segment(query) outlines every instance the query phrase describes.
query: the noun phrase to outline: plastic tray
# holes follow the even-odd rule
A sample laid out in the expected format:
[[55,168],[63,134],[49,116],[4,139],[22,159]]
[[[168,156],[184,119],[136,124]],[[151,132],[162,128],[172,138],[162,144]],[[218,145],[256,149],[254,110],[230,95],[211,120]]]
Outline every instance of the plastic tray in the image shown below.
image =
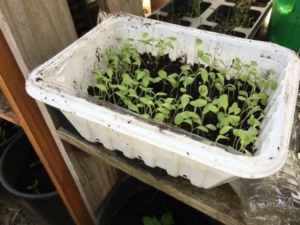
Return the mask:
[[[191,18],[193,17],[181,17],[180,21],[182,25],[199,29],[209,30],[214,31],[214,27],[218,25],[218,22],[214,21],[215,18],[218,12],[224,11],[228,13],[228,14],[232,13],[232,9],[235,4],[236,0],[203,0],[201,4],[203,7],[202,11],[199,17]],[[272,4],[272,0],[267,1],[265,0],[257,0],[255,5],[251,6],[249,10],[249,17],[255,21],[251,27],[235,27],[233,30],[232,35],[237,37],[246,38],[253,38],[256,33],[269,12],[271,8]],[[161,18],[158,20],[166,20],[167,16],[171,13],[172,9],[172,3],[168,3],[153,12],[149,17],[150,18],[154,19]],[[189,0],[174,0],[175,6],[180,4],[179,8],[186,4],[191,4]]]

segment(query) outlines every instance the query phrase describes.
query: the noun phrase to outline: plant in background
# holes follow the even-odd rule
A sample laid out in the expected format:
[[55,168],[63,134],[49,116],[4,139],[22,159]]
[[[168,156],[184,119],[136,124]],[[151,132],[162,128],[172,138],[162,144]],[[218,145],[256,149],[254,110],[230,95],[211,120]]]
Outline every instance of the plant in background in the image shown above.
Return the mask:
[[[256,62],[245,63],[239,58],[235,58],[231,66],[226,68],[223,62],[216,63],[212,56],[205,53],[201,48],[202,42],[199,38],[195,40],[197,63],[193,65],[186,64],[181,58],[173,63],[168,57],[168,52],[174,48],[173,42],[177,38],[169,37],[164,39],[152,38],[145,32],[135,45],[133,39],[124,40],[120,38],[117,39],[120,44],[120,49],[115,48],[107,49],[104,54],[99,57],[104,65],[103,69],[94,69],[96,84],[94,90],[95,96],[100,99],[105,100],[125,108],[143,116],[148,119],[153,119],[161,123],[167,123],[226,146],[228,150],[235,149],[247,155],[251,155],[255,152],[253,145],[258,135],[261,122],[265,116],[264,109],[268,102],[268,93],[277,88],[277,83],[271,78],[276,73],[270,68],[269,77],[265,76],[258,71]],[[137,45],[141,45],[146,50],[142,53],[138,52]],[[154,55],[148,50],[154,47]]]
[[161,217],[159,221],[156,217],[156,216],[151,217],[147,216],[142,217],[143,225],[170,225],[174,224],[174,220],[173,217],[172,212],[168,212],[164,213]]
[[[32,181],[33,182],[29,184],[26,188],[26,190],[27,190],[36,194],[40,194],[39,185],[39,180],[36,179]],[[31,168],[37,167],[36,166],[41,164],[41,162],[42,161],[38,160],[34,162],[29,165],[30,169]]]
[[192,9],[192,11],[191,16],[194,17],[199,17],[201,13],[201,6],[202,0],[193,0]]
[[31,191],[35,193],[36,194],[40,194],[39,187],[38,189],[39,181],[38,180],[34,180],[32,184],[28,185],[26,189],[29,191]]

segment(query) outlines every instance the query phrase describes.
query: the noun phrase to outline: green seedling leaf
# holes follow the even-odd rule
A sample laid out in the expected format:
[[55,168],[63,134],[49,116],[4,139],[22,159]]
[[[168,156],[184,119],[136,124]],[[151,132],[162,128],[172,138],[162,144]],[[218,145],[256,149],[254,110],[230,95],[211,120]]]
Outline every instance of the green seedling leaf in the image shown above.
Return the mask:
[[249,157],[253,157],[253,154],[247,150],[246,149],[242,149],[245,155]]
[[261,97],[261,102],[265,107],[267,104],[268,100],[268,96],[264,93],[260,93]]
[[145,71],[137,70],[135,72],[137,80],[140,80],[145,76],[146,72]]
[[162,80],[161,77],[155,77],[152,81],[152,83],[157,83],[161,81]]
[[204,107],[207,103],[207,101],[203,99],[196,99],[198,100],[191,101],[190,104],[195,107],[200,108]]
[[202,50],[198,50],[197,55],[200,60],[204,63],[208,65],[210,65],[210,58],[207,56],[205,54]]
[[228,95],[226,94],[222,94],[219,98],[219,106],[223,108],[226,113],[228,106]]
[[217,129],[215,125],[211,124],[208,124],[204,126],[210,130],[216,131],[215,130]]
[[208,93],[208,89],[206,85],[200,85],[198,89],[199,93],[201,96],[206,97]]
[[246,98],[242,96],[238,96],[238,99],[242,101],[247,101],[247,99]]
[[124,101],[123,101],[126,105],[128,108],[129,109],[132,111],[137,112],[135,113],[139,113],[139,111],[138,107],[129,100],[128,99],[124,99]]
[[216,78],[216,74],[213,72],[209,72],[208,74],[210,78],[214,81]]
[[185,88],[180,88],[180,92],[185,93],[187,92],[187,89]]
[[142,217],[143,225],[161,225],[161,224],[154,215],[154,217],[143,216],[145,217]]
[[192,77],[186,77],[186,78],[183,83],[184,87],[186,87],[194,82],[195,79]]
[[172,225],[174,222],[173,216],[171,212],[167,212],[163,214],[161,218],[161,225]]
[[165,118],[165,115],[162,113],[157,113],[154,118],[154,120],[158,121],[159,122],[163,122]]
[[255,118],[253,114],[252,114],[248,120],[247,119],[247,123],[253,127],[259,127],[261,123],[260,122],[259,120]]
[[142,116],[147,119],[150,119],[151,118],[149,114],[143,114]]
[[216,141],[214,142],[217,142],[222,139],[224,139],[228,140],[229,138],[225,136],[220,134],[219,136],[218,134]]
[[180,99],[180,104],[179,108],[184,108],[189,104],[190,100],[192,97],[190,95],[184,94],[183,94]]
[[271,89],[273,90],[277,89],[278,85],[278,84],[275,80],[271,80]]
[[103,84],[96,84],[95,86],[101,91],[108,93],[107,92],[107,87]]
[[200,116],[196,113],[191,111],[186,111],[188,112],[188,116],[193,119],[198,119],[199,117]]
[[113,69],[111,68],[107,68],[106,73],[110,78],[113,76]]
[[208,78],[208,73],[206,69],[202,68],[200,68],[199,71],[204,84],[207,82]]
[[249,135],[254,138],[255,137],[258,135],[258,130],[254,127],[250,127],[248,130]]
[[220,110],[216,107],[216,106],[212,104],[208,104],[208,107],[211,112],[216,113]]
[[123,38],[119,37],[115,39],[119,42],[122,42],[123,40]]
[[231,125],[236,126],[238,125],[240,121],[240,117],[238,116],[233,115],[229,115],[228,118],[229,121]]
[[191,70],[191,67],[188,65],[183,65],[180,67],[181,71],[187,71]]
[[172,41],[176,41],[178,39],[175,37],[171,36],[166,39],[168,39]]
[[240,96],[244,96],[244,97],[248,98],[248,93],[246,91],[240,90],[239,93]]
[[257,66],[257,62],[255,61],[251,61],[251,65],[252,67],[256,67]]
[[164,108],[161,107],[157,108],[157,110],[165,115],[169,115],[170,111],[171,110]]
[[241,109],[239,108],[237,103],[235,101],[230,108],[229,106],[229,108],[228,113],[231,114],[233,113],[235,115],[239,115],[241,111]]
[[141,102],[146,105],[149,106],[153,106],[154,104],[152,100],[148,98],[144,97],[140,97],[142,98],[139,98],[140,102]]
[[167,78],[167,74],[164,70],[160,70],[159,69],[158,74],[161,79],[166,79]]
[[199,126],[196,128],[206,133],[209,132],[208,128],[207,128],[204,126]]
[[198,38],[196,40],[196,45],[199,46],[202,44],[202,40]]
[[223,87],[221,83],[216,83],[214,84],[216,89],[220,91],[224,90],[223,89]]
[[172,77],[169,76],[167,79],[171,84],[173,88],[177,88],[179,84],[177,80]]
[[219,134],[224,135],[225,134],[233,128],[230,126],[225,126],[221,128],[219,132]]
[[184,118],[182,114],[183,113],[179,113],[175,116],[174,121],[175,125],[179,125],[182,124],[183,120],[184,122]]
[[227,72],[227,70],[225,68],[221,67],[216,67],[215,69],[221,74],[226,74]]
[[203,110],[203,115],[207,114],[209,112],[217,113],[218,112],[218,108],[211,103],[210,103],[206,105]]

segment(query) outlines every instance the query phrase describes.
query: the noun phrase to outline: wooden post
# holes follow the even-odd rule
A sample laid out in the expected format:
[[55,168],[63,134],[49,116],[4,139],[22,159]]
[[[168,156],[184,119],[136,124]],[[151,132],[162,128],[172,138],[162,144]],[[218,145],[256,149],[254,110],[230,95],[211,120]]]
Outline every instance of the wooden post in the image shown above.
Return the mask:
[[171,1],[169,0],[151,0],[151,7],[153,11],[157,9],[163,5]]
[[133,14],[143,16],[144,14],[142,6],[142,0],[97,0],[98,4],[100,9],[108,13],[124,12]]

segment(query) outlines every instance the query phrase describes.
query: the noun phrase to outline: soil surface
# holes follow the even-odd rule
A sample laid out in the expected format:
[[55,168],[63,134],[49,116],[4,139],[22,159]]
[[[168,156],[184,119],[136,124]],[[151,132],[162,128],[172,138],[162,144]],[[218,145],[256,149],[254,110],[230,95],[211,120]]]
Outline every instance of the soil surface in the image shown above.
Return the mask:
[[[159,70],[164,70],[167,74],[180,73],[180,67],[186,64],[181,57],[173,61],[166,54],[158,59],[156,66],[153,66],[153,62],[157,60],[153,55],[144,53],[140,55],[143,62],[144,62],[140,69],[146,68],[154,78],[158,73]],[[241,90],[247,92],[250,97],[252,88],[240,79],[229,79],[231,80],[224,79],[224,87],[228,85],[236,86],[238,82],[242,84],[240,88],[236,88],[231,94],[227,94],[230,107],[235,102],[242,110],[244,102],[236,98]],[[177,90],[181,87],[173,88],[171,83],[165,83],[161,81],[156,83],[152,83],[148,85],[154,93],[165,92],[163,93],[168,93],[168,97],[173,98],[173,102],[180,102],[181,93],[179,95]],[[205,138],[213,142],[217,139],[219,132],[217,129],[207,132],[196,129],[192,130],[193,127],[188,123],[184,123],[174,126],[173,120],[163,122],[173,127],[179,128]],[[128,108],[118,95],[113,97],[106,95],[104,98],[100,90],[96,87],[89,87],[87,91],[92,96],[97,96],[101,99],[117,105],[123,108]],[[185,93],[194,99],[198,99],[199,93],[198,89],[199,85],[203,83],[201,76],[197,76],[188,89],[190,90]],[[218,140],[218,143],[227,146],[231,146],[238,149],[240,144],[235,145],[235,137],[232,130],[225,134],[227,139]],[[216,125],[218,121],[217,115],[216,113],[208,112],[203,120],[203,124],[212,124]],[[203,112],[199,109],[195,110],[190,104],[185,107],[186,111],[194,112],[200,116]],[[248,151],[254,154],[256,149],[252,142],[245,147]],[[191,70],[195,72],[199,68],[204,68],[204,66],[202,65],[195,64],[190,66]],[[249,126],[247,123],[243,123],[238,127],[244,130],[248,130]],[[173,109],[171,109],[169,118],[174,118],[177,112]],[[113,79],[111,84],[117,85],[120,79]],[[212,95],[211,100],[219,96],[217,91]],[[137,96],[143,96],[142,90],[137,90]],[[148,113],[142,108],[139,113],[141,115]],[[219,73],[215,70],[210,70],[210,68],[206,68],[208,72]],[[253,114],[257,119],[261,115],[257,112]],[[262,110],[265,107],[260,103],[258,104]],[[259,89],[256,86],[255,93],[259,93]],[[164,128],[168,130],[168,127]]]
[[36,222],[34,221],[26,215],[25,214],[22,209],[17,203],[8,197],[6,196],[0,191],[0,225],[36,225]]

